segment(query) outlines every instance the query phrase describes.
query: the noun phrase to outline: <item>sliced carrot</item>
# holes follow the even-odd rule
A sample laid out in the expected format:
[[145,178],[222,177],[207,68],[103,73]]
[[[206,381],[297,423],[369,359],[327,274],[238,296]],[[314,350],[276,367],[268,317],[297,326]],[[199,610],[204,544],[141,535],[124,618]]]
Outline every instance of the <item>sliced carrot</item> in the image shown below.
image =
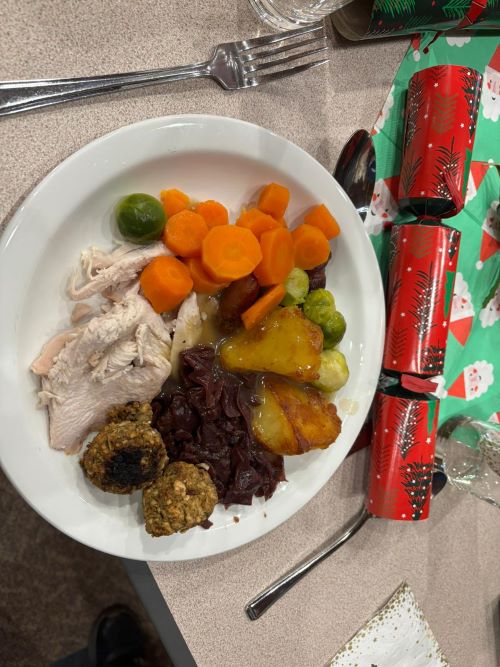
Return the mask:
[[322,231],[317,227],[307,224],[302,224],[292,232],[292,236],[294,245],[295,265],[299,268],[306,270],[310,270],[327,261],[330,253],[330,248],[328,240]]
[[263,233],[260,238],[260,242],[263,258],[260,263],[254,271],[254,274],[261,286],[269,286],[284,282],[294,267],[294,246],[291,233],[283,227],[281,227]]
[[193,289],[196,293],[211,295],[215,295],[227,286],[227,282],[222,283],[213,280],[205,270],[201,261],[199,258],[187,258],[185,263],[189,270],[193,283]]
[[197,213],[187,210],[182,210],[169,218],[163,232],[163,239],[166,246],[174,253],[183,257],[192,257],[201,255],[201,245],[203,240],[208,233],[208,227],[203,217]]
[[201,202],[197,204],[194,210],[204,218],[209,228],[220,225],[227,225],[229,222],[229,217],[227,209],[219,202],[212,200],[206,200],[208,201]]
[[336,220],[325,205],[321,204],[311,209],[304,217],[305,223],[319,228],[324,234],[328,240],[329,240],[339,235],[340,229]]
[[288,225],[284,217],[280,217],[282,218],[277,219],[277,222],[282,226],[287,228],[288,226]]
[[273,217],[266,214],[256,208],[251,208],[242,212],[236,222],[236,226],[247,228],[259,239],[263,232],[279,227],[280,225]]
[[140,277],[140,284],[145,297],[151,304],[154,310],[158,313],[166,312],[177,307],[192,290],[193,284],[188,268],[179,260],[171,256],[160,256],[153,259],[143,270]]
[[262,211],[270,215],[276,219],[282,218],[288,205],[290,196],[289,190],[285,187],[276,183],[270,183],[264,187],[260,194],[257,206]]
[[189,204],[189,197],[181,191],[177,189],[169,189],[160,191],[160,198],[162,202],[164,210],[168,218],[187,208]]
[[233,225],[212,227],[204,239],[202,245],[202,264],[209,275],[218,282],[229,282],[237,280],[250,274],[262,260],[262,252],[258,241],[250,230]]
[[241,318],[245,328],[247,330],[252,328],[258,324],[273,310],[278,306],[286,293],[285,287],[281,284],[274,286],[267,290],[265,294],[256,301],[252,306],[242,313]]

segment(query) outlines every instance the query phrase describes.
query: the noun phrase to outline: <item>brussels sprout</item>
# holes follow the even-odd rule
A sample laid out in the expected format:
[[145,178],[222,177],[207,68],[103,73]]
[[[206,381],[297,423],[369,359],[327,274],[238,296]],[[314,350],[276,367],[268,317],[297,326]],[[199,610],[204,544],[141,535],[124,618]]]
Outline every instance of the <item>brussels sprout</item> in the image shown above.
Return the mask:
[[130,242],[140,244],[145,244],[160,238],[166,221],[165,214],[161,203],[156,199],[149,195],[141,193],[135,193],[127,196],[120,200],[115,209],[115,215],[118,228],[124,239]]
[[320,288],[313,291],[308,294],[305,300],[303,308],[306,317],[320,326],[323,327],[335,312],[335,303],[333,295],[328,290]]
[[349,377],[349,371],[345,357],[340,351],[333,349],[323,350],[320,356],[321,360],[319,371],[319,378],[312,383],[315,387],[325,392],[333,392],[338,390],[345,385]]
[[332,315],[322,327],[324,338],[323,346],[325,350],[335,347],[342,339],[346,330],[346,323],[344,317],[339,311],[335,311]]
[[288,276],[285,283],[286,293],[281,303],[284,306],[291,306],[303,303],[309,291],[309,278],[306,272],[299,268],[294,268]]

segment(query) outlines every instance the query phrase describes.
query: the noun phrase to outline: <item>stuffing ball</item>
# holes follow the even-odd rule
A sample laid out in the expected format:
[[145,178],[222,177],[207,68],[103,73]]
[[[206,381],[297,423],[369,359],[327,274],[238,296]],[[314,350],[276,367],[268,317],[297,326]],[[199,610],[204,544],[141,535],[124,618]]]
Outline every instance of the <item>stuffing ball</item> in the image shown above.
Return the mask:
[[160,434],[148,424],[140,421],[122,421],[124,422],[107,424],[96,436],[88,446],[80,461],[81,466],[87,478],[96,486],[104,491],[119,494],[129,494],[136,490],[141,489],[158,478],[163,471],[168,459],[165,448]]
[[147,532],[154,536],[164,536],[179,532],[184,532],[208,519],[218,501],[217,491],[208,473],[203,469],[195,465],[183,462],[175,462],[167,466],[162,476],[143,491],[143,508]]
[[109,409],[107,413],[107,423],[119,423],[125,421],[143,422],[149,424],[152,419],[152,409],[150,403],[133,401],[128,403],[120,405],[116,405]]

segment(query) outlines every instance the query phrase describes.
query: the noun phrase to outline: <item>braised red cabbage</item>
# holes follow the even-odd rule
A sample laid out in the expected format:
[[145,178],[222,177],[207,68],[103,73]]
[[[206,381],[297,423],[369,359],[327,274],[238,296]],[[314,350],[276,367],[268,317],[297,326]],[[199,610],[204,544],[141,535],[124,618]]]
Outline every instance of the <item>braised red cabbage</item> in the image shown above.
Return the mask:
[[199,345],[180,353],[180,386],[168,380],[152,402],[153,412],[153,425],[161,434],[171,461],[181,461],[206,464],[217,489],[219,501],[227,506],[234,503],[251,505],[253,496],[268,498],[272,496],[278,483],[285,480],[283,458],[265,450],[253,439],[251,427],[251,409],[259,403],[255,393],[255,376],[247,375],[237,376],[217,367],[214,347]]

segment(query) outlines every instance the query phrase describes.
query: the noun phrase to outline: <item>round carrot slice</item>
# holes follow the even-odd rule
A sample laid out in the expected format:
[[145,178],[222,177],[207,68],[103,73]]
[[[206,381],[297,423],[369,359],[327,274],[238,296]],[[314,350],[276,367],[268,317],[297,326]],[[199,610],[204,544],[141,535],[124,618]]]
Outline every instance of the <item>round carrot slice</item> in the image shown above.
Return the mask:
[[212,279],[205,270],[201,261],[199,258],[191,258],[184,260],[190,272],[191,277],[193,281],[193,287],[194,291],[200,294],[215,295],[227,286],[227,282],[218,282]]
[[292,232],[295,257],[295,265],[304,270],[309,270],[314,268],[327,261],[330,253],[330,248],[328,240],[322,231],[317,227],[307,224],[302,224]]
[[290,194],[289,190],[285,187],[276,183],[270,183],[263,188],[260,194],[257,207],[262,211],[272,216],[277,219],[282,218],[285,212],[289,202]]
[[229,215],[227,209],[219,202],[212,200],[208,200],[203,202],[198,203],[195,208],[195,212],[201,215],[205,220],[209,228],[216,226],[229,224]]
[[203,217],[197,213],[187,210],[183,210],[169,218],[165,226],[163,238],[166,246],[174,253],[183,257],[194,257],[201,255],[201,244],[208,232],[208,227]]
[[263,233],[260,238],[260,242],[263,258],[261,262],[254,271],[254,274],[261,286],[269,286],[283,283],[294,267],[294,247],[291,233],[283,227],[279,227]]
[[165,212],[168,218],[185,209],[188,207],[190,201],[188,195],[177,189],[169,189],[160,191],[160,197]]
[[252,208],[247,210],[242,211],[236,222],[236,225],[249,229],[257,238],[260,238],[261,234],[272,229],[279,227],[281,223],[277,221],[271,216],[263,212],[256,208]]
[[262,259],[262,253],[259,243],[253,233],[248,229],[232,225],[213,227],[202,241],[202,263],[204,268],[213,279],[219,282],[230,282],[246,276],[253,272]]
[[305,223],[319,228],[324,234],[328,240],[329,240],[337,236],[340,232],[340,228],[336,220],[325,205],[321,204],[311,209],[304,217],[304,221]]
[[188,268],[179,260],[171,256],[161,256],[153,259],[143,270],[140,277],[140,284],[145,297],[151,304],[154,310],[158,313],[166,312],[177,307],[192,290],[193,284]]

